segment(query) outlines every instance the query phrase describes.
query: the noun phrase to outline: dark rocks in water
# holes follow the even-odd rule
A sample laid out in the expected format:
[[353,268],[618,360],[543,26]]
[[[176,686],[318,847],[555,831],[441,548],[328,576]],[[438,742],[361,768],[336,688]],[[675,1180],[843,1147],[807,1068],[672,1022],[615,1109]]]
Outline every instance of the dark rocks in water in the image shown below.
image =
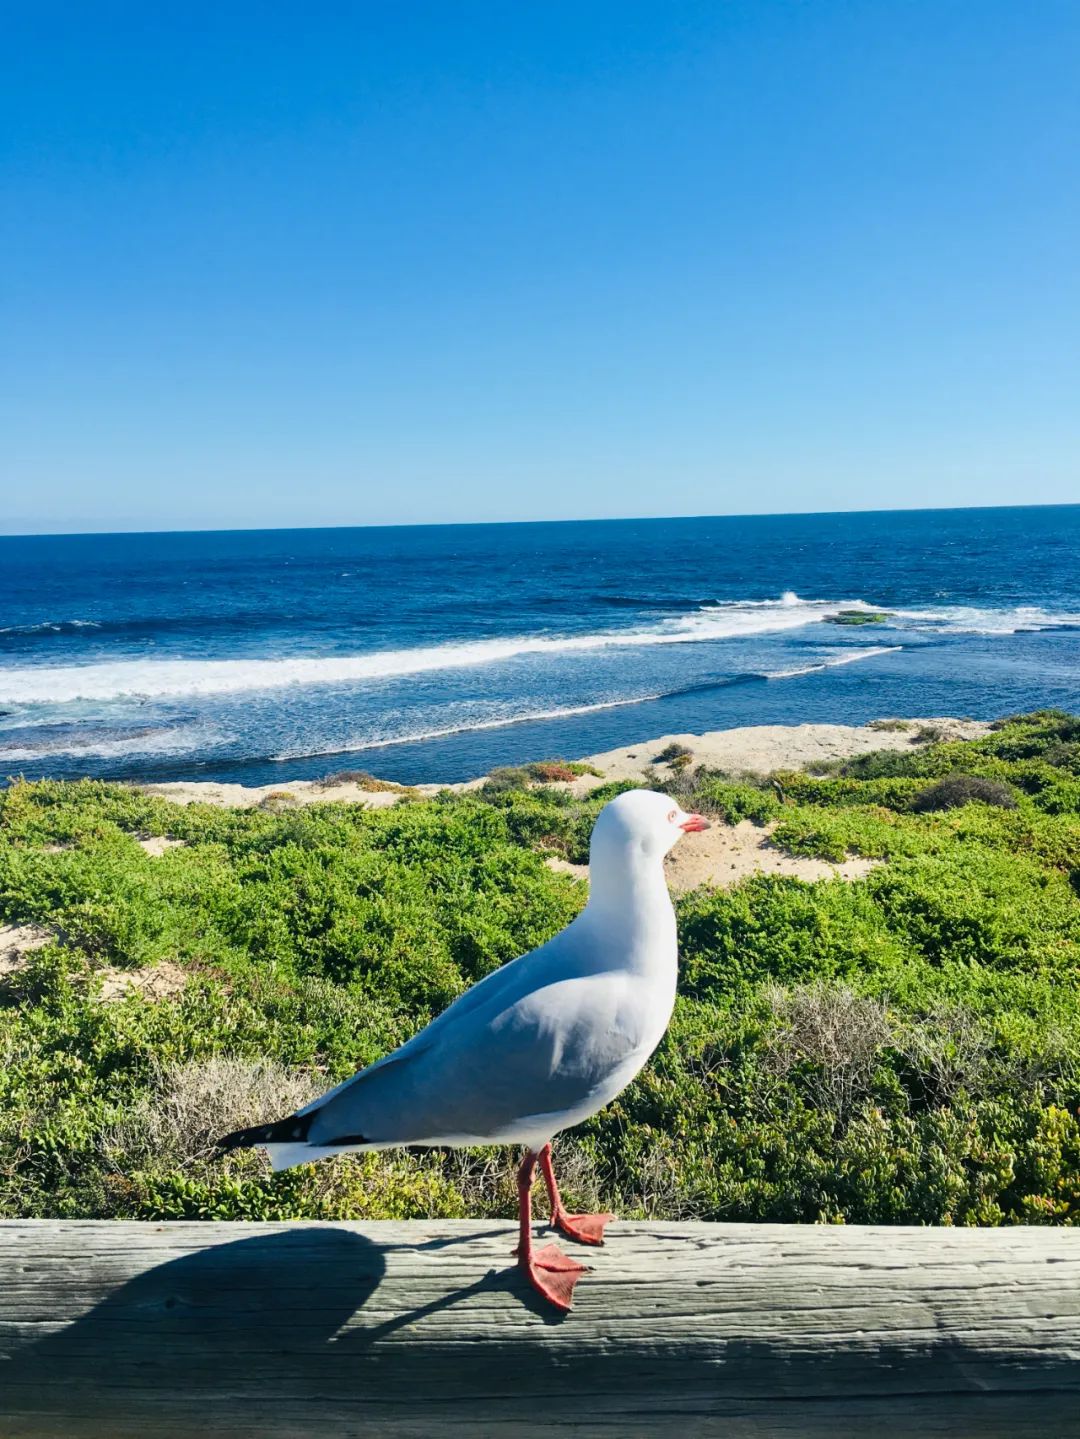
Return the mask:
[[844,625],[853,626],[884,623],[892,617],[888,612],[881,611],[855,610],[850,609],[838,611],[835,615],[825,617],[826,622],[838,625]]

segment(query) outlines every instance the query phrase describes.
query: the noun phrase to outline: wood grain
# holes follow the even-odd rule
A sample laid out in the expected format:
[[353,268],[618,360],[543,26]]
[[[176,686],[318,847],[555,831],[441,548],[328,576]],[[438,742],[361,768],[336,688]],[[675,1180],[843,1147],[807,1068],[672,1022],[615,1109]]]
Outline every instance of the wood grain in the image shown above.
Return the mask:
[[545,1311],[512,1268],[513,1227],[501,1222],[318,1224],[136,1223],[9,1221],[0,1223],[0,1433],[2,1439],[227,1435],[327,1439],[333,1436],[539,1435],[560,1428],[580,1436],[723,1435],[727,1439],[809,1436],[852,1439],[934,1435],[1054,1439],[1080,1436],[1080,1230],[1031,1228],[984,1230],[638,1223],[612,1225],[603,1251],[573,1250],[595,1267],[578,1286],[574,1312],[563,1320]]

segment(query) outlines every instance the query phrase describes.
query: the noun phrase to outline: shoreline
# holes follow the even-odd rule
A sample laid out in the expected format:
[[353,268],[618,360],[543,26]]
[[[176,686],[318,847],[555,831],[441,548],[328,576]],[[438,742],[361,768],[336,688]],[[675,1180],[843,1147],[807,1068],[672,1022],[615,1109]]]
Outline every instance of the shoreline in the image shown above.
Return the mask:
[[[708,732],[667,734],[573,760],[600,772],[553,783],[575,794],[584,794],[604,783],[621,780],[645,780],[649,768],[668,777],[671,765],[655,758],[671,744],[691,751],[691,763],[733,774],[766,775],[779,769],[800,770],[817,762],[845,758],[877,749],[906,750],[945,739],[975,739],[988,732],[990,723],[945,716],[914,719],[876,720],[866,725],[816,724],[744,726]],[[490,776],[483,774],[463,782],[399,786],[390,781],[345,778],[363,772],[343,770],[341,780],[285,780],[261,786],[203,781],[130,782],[140,790],[181,804],[204,803],[232,808],[252,808],[276,801],[282,808],[329,802],[360,803],[371,809],[395,805],[403,795],[430,797],[446,790],[460,792],[480,788]]]

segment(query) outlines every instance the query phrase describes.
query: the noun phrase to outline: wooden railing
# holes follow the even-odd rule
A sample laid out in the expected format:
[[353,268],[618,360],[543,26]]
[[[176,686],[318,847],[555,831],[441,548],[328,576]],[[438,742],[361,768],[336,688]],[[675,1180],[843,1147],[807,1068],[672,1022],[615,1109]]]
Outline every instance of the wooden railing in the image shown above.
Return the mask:
[[595,1267],[578,1286],[573,1314],[556,1318],[521,1281],[510,1258],[514,1226],[501,1222],[314,1224],[137,1223],[12,1221],[0,1223],[0,1437],[263,1437],[539,1435],[559,1430],[610,1439],[641,1435],[871,1439],[932,1435],[1056,1439],[1080,1436],[1080,1230],[1038,1228],[982,1230],[636,1223],[613,1224],[603,1251],[575,1251]]

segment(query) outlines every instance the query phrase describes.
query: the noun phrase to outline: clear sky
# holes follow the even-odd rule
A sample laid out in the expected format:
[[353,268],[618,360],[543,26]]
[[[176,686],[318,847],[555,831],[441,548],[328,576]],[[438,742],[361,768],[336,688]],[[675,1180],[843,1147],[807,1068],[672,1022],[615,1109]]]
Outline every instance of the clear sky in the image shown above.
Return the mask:
[[35,3],[5,6],[0,50],[0,530],[235,527],[846,509],[1080,501],[1080,5],[1074,0],[708,0],[592,0],[209,4]]

